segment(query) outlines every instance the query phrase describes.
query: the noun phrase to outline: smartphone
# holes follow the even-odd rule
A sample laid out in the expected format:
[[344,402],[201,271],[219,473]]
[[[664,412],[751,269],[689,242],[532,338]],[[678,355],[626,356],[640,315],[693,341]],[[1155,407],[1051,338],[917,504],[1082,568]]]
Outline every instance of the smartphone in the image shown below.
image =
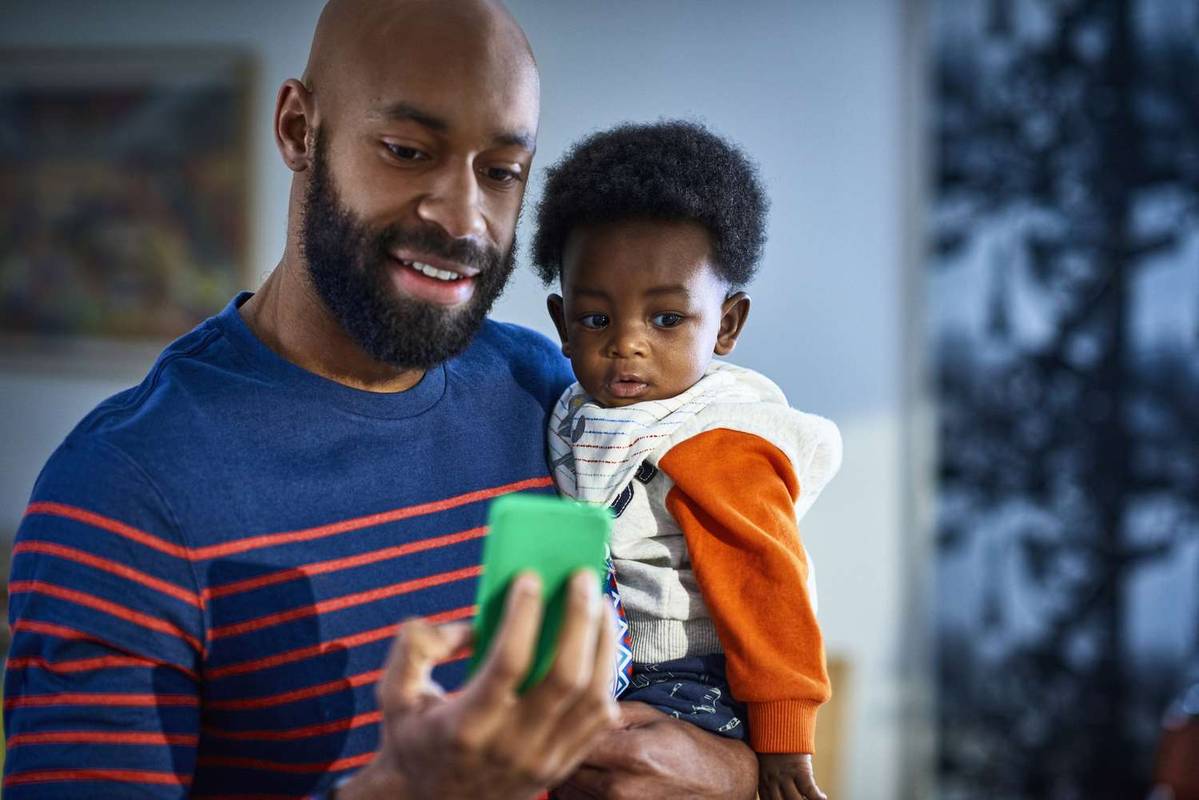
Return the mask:
[[532,667],[518,690],[523,693],[540,681],[553,663],[566,600],[569,578],[583,567],[596,573],[596,592],[600,594],[606,574],[607,544],[613,518],[607,508],[544,495],[514,494],[496,499],[489,509],[488,532],[483,545],[483,571],[478,586],[474,652],[469,666],[472,674],[483,662],[502,619],[508,590],[514,578],[524,571],[534,571],[540,576],[545,610]]

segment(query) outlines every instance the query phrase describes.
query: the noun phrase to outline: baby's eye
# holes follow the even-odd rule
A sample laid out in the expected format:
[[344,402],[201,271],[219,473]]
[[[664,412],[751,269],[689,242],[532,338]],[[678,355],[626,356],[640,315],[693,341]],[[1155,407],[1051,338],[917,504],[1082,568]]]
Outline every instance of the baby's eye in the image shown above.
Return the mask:
[[588,314],[579,318],[579,323],[586,328],[596,330],[606,327],[609,323],[609,319],[607,315],[597,313],[595,314]]
[[654,315],[650,320],[655,326],[667,328],[675,327],[683,321],[683,315],[671,312],[667,312]]

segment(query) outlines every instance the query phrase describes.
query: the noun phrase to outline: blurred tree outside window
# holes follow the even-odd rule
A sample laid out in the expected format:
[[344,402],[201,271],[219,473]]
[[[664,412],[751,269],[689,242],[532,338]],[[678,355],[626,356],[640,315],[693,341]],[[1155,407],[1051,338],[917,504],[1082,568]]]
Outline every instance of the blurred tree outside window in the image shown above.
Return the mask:
[[939,0],[933,4],[935,167],[932,207],[934,250],[928,279],[934,334],[939,442],[937,660],[940,783],[945,798],[1145,798],[1164,713],[1199,656],[1199,2],[1184,0]]

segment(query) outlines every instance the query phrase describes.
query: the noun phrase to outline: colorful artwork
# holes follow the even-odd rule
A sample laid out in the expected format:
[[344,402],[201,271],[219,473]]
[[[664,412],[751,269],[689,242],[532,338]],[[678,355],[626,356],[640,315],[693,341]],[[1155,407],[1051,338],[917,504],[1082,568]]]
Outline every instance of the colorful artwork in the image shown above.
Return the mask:
[[127,339],[167,339],[180,334],[221,307],[246,281],[248,60],[227,51],[109,52],[69,53],[31,50],[0,53],[0,334]]

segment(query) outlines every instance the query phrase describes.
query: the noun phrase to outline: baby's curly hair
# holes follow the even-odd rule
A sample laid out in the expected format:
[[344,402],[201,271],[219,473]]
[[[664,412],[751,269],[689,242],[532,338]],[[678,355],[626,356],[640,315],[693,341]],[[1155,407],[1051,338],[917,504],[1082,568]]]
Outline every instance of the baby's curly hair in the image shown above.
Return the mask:
[[537,208],[537,231],[531,247],[534,266],[546,286],[561,278],[563,249],[571,232],[580,225],[601,224],[641,218],[697,222],[709,231],[713,244],[716,269],[732,288],[746,285],[753,276],[762,253],[768,202],[754,167],[742,151],[698,123],[680,120],[645,124],[626,124],[589,136],[574,146],[558,163],[548,169],[545,188]]

